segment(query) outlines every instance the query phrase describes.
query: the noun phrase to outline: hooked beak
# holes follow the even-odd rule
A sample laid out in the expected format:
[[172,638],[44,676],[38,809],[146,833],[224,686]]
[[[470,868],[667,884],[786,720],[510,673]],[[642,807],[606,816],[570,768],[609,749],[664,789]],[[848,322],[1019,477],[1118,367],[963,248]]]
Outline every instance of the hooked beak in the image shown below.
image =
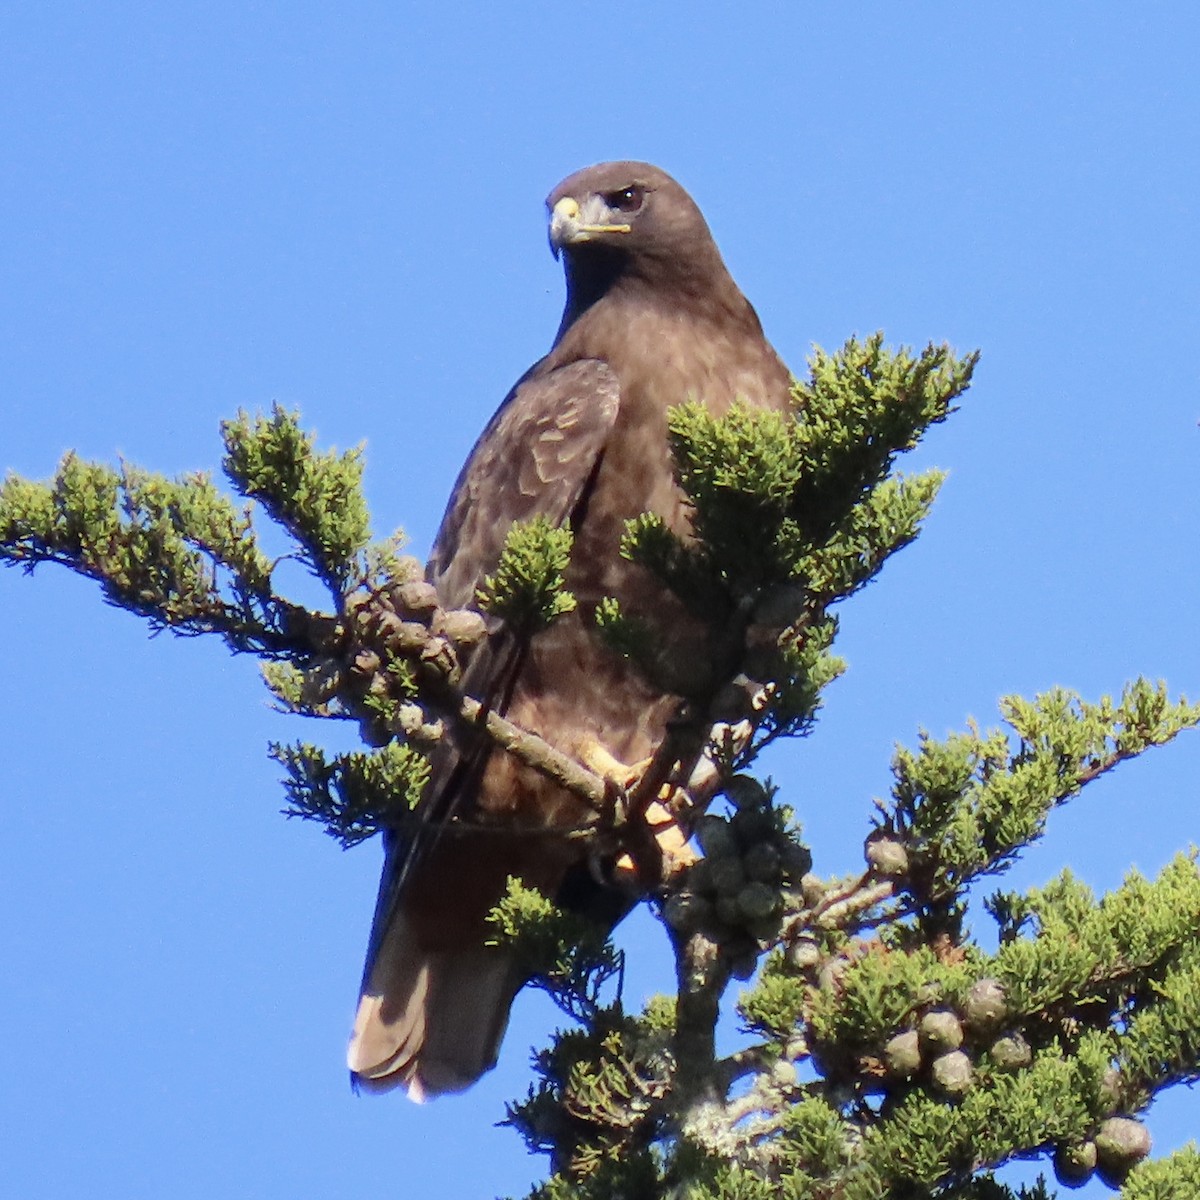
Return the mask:
[[551,211],[549,230],[550,247],[555,258],[567,247],[613,235],[629,234],[632,226],[627,223],[611,223],[605,219],[610,215],[607,207],[599,196],[589,196],[582,207],[573,197],[563,197],[556,202]]

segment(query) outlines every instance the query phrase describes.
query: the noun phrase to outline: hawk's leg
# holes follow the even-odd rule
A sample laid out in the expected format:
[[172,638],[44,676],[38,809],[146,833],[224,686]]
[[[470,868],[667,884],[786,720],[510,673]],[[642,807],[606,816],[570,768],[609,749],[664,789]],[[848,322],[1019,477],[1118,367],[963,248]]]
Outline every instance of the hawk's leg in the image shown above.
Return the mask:
[[[644,806],[641,815],[646,830],[652,836],[660,862],[653,873],[663,880],[674,875],[695,861],[698,856],[688,843],[688,837],[672,809],[678,810],[686,806],[686,797],[682,790],[668,783]],[[652,762],[651,757],[629,766],[617,759],[597,741],[589,738],[580,749],[580,759],[591,770],[625,794],[634,789]],[[647,871],[634,861],[635,851],[620,854],[612,871],[616,882],[626,884],[645,884]]]

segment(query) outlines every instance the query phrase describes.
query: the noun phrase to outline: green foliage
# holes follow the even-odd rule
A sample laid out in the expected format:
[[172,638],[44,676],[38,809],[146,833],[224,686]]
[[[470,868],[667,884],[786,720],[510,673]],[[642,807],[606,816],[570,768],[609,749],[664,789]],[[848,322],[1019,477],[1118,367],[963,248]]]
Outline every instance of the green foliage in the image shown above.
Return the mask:
[[1147,1161],[1135,1169],[1122,1190],[1123,1200],[1187,1200],[1200,1195],[1200,1153],[1193,1142],[1166,1158],[1154,1161]]
[[850,513],[825,544],[813,549],[803,557],[803,577],[816,596],[843,599],[857,591],[875,577],[889,556],[915,539],[946,476],[943,471],[931,470],[915,476],[890,478],[877,485]]
[[796,1162],[800,1168],[815,1181],[836,1174],[846,1166],[851,1156],[844,1119],[840,1111],[824,1097],[807,1096],[791,1105],[783,1115],[781,1135],[788,1157]]
[[[399,726],[396,702],[416,692],[414,665],[381,649],[384,686],[356,678],[346,632],[337,615],[308,611],[274,591],[273,563],[259,547],[251,505],[237,506],[200,472],[171,479],[124,464],[118,469],[66,455],[49,484],[10,476],[0,488],[0,561],[30,569],[51,561],[97,581],[106,600],[146,619],[152,628],[185,635],[216,634],[231,648],[264,658],[264,677],[275,698],[289,711],[324,717],[377,717]],[[269,419],[241,416],[224,426],[227,474],[240,493],[255,500],[295,538],[298,556],[331,588],[340,614],[345,593],[355,587],[386,591],[387,584],[411,577],[411,565],[397,557],[401,536],[368,546],[366,506],[361,493],[361,453],[316,452],[312,435],[301,432],[295,416],[277,408]],[[288,769],[289,814],[325,821],[329,832],[347,846],[368,836],[418,795],[428,770],[419,752],[392,748],[380,755],[347,755],[328,763],[314,746],[272,749]]]
[[[873,579],[889,556],[914,539],[945,475],[935,470],[910,478],[888,475],[895,456],[915,445],[927,427],[944,419],[969,383],[977,356],[958,359],[945,347],[889,352],[878,334],[862,343],[852,340],[834,356],[816,351],[808,383],[796,385],[794,410],[784,413],[735,404],[720,418],[696,403],[683,404],[669,413],[669,436],[678,480],[692,507],[693,538],[682,539],[655,513],[629,521],[621,552],[659,577],[689,610],[715,631],[711,653],[718,679],[739,670],[770,687],[755,739],[739,756],[738,766],[747,765],[769,740],[810,733],[823,690],[845,667],[830,651],[837,624],[827,609]],[[654,636],[653,616],[602,606],[596,617],[610,645],[640,665],[649,678],[694,699],[707,680],[673,675],[663,657],[670,649]]]
[[[1200,876],[1192,859],[1181,855],[1152,883],[1133,872],[1121,888],[1099,901],[1070,875],[1028,896],[1029,933],[1013,936],[991,957],[968,945],[948,956],[921,942],[906,950],[868,941],[837,971],[819,981],[791,970],[784,955],[773,956],[761,981],[740,1004],[752,1027],[781,1041],[803,1029],[809,1038],[820,1070],[830,1084],[869,1095],[882,1092],[889,1099],[865,1128],[861,1151],[847,1169],[847,1195],[870,1197],[879,1186],[934,1189],[1038,1148],[1081,1143],[1110,1112],[1138,1110],[1165,1083],[1193,1080],[1200,1072]],[[939,1050],[926,1048],[916,1077],[891,1082],[883,1068],[883,1045],[894,1033],[919,1027],[921,1015],[932,1010],[959,1013],[974,1075],[959,1103],[950,1104],[921,1074]],[[1005,1002],[994,1023],[972,1027],[968,996],[975,980],[997,980]],[[1019,1031],[1033,1048],[1028,1065],[1017,1069],[988,1055],[989,1045],[1003,1031]]]
[[780,736],[805,736],[811,732],[822,703],[825,688],[845,672],[847,663],[829,650],[837,633],[837,619],[827,616],[810,624],[803,630],[787,630],[775,639],[767,653],[764,674],[771,678],[772,692],[758,727],[756,738],[739,762],[739,766],[748,765],[766,744]]
[[834,1046],[839,1057],[877,1050],[889,1036],[913,1024],[915,1015],[934,1006],[958,1001],[981,971],[978,964],[964,960],[943,962],[929,945],[917,945],[910,951],[894,950],[880,942],[866,944],[859,955],[837,977],[835,986],[817,987],[810,993],[807,1016],[812,1035],[832,1053]]
[[[699,1159],[679,1145],[663,1176],[688,1197],[781,1195],[812,1198],[1045,1197],[1045,1187],[1017,1192],[992,1180],[987,1171],[1017,1157],[1088,1143],[1111,1113],[1136,1113],[1159,1088],[1200,1075],[1200,875],[1192,858],[1181,856],[1151,882],[1133,872],[1120,889],[1099,900],[1069,875],[1000,906],[1012,914],[1000,949],[991,956],[956,933],[930,932],[908,876],[896,878],[891,905],[865,911],[880,933],[849,942],[799,920],[811,950],[794,959],[786,925],[782,944],[738,1004],[748,1032],[766,1039],[749,1059],[751,1092],[694,1110],[688,1128],[701,1150]],[[971,851],[961,878],[1002,871],[1041,828],[1049,809],[1096,779],[1120,760],[1161,744],[1196,721],[1186,702],[1171,703],[1162,688],[1137,682],[1120,700],[1090,705],[1061,692],[1028,704],[1004,702],[1017,738],[973,735],[945,746],[927,741],[924,757],[905,757],[897,796],[913,819],[884,825],[918,869],[935,838],[960,855],[971,839],[958,830],[969,817],[978,839],[996,826],[1002,831]],[[1004,804],[976,793],[992,787],[1004,796],[1036,796],[1039,817],[1006,834]],[[906,1029],[919,1034],[919,1057],[913,1071],[894,1077],[887,1064],[887,1044]],[[684,877],[682,896],[696,889],[693,876],[724,855],[721,828],[699,830],[707,858]],[[955,1095],[944,1092],[936,1069],[943,1054],[961,1056],[966,1081]],[[798,1089],[783,1052],[811,1056],[819,1078]],[[925,1040],[929,1014],[957,1029],[957,1051]],[[1024,1062],[1000,1049],[1008,1042],[1027,1046]],[[974,999],[980,988],[991,989],[993,1006],[980,1009]],[[1015,791],[1006,780],[1024,770],[1029,775]]]
[[536,1187],[530,1195],[530,1200],[615,1200],[659,1200],[661,1195],[658,1170],[651,1155],[644,1152],[597,1159],[592,1170],[581,1180],[556,1175],[544,1184]]
[[710,620],[716,619],[728,611],[729,603],[726,583],[719,576],[709,556],[695,545],[683,541],[669,528],[661,514],[645,513],[628,521],[621,545],[621,552],[624,557],[645,567],[666,584],[689,611]]
[[298,415],[276,406],[269,418],[242,413],[222,426],[225,447],[224,470],[239,492],[260,502],[269,515],[286,529],[298,543],[301,558],[339,601],[365,569],[361,557],[370,539],[368,512],[361,492],[362,447],[339,454],[336,450],[323,453],[315,451],[315,438],[300,429]]
[[658,639],[651,624],[644,620],[628,616],[623,612],[619,601],[613,597],[605,597],[596,608],[594,617],[598,630],[608,646],[616,653],[641,664],[647,669],[647,673],[652,675]]
[[837,513],[855,502],[885,477],[897,452],[912,448],[930,425],[943,421],[953,410],[953,402],[968,389],[979,356],[977,352],[958,359],[948,346],[929,346],[915,357],[906,348],[892,353],[884,347],[881,333],[860,342],[853,338],[832,356],[818,348],[810,362],[810,382],[798,384],[797,398],[807,432],[808,463],[803,486],[810,498],[806,511]]
[[505,895],[489,916],[494,944],[510,948],[524,975],[549,994],[567,1014],[581,1021],[594,1018],[600,1008],[600,995],[604,985],[620,971],[620,960],[609,939],[607,928],[557,907],[537,890],[524,886],[517,878],[509,877]]
[[288,800],[284,815],[322,822],[326,832],[347,848],[369,838],[383,828],[397,826],[411,812],[429,779],[429,763],[424,753],[392,741],[375,752],[351,752],[329,759],[320,748],[304,743],[292,745],[270,744],[269,755],[285,768],[284,787]]
[[960,1104],[954,1105],[915,1089],[866,1134],[863,1159],[879,1176],[894,1182],[929,1188],[956,1179],[960,1182],[985,1167],[997,1165],[1024,1151],[1082,1138],[1096,1126],[1086,1096],[1095,1068],[1086,1056],[1072,1056],[1053,1046],[1038,1055],[1027,1069],[1016,1073],[982,1073]]
[[340,665],[333,660],[324,659],[302,668],[289,661],[274,661],[264,663],[261,669],[264,681],[284,711],[313,716],[334,716],[332,703],[336,703],[337,692],[342,680]]
[[779,1040],[784,1040],[800,1027],[803,1020],[809,995],[809,988],[804,981],[786,969],[782,954],[777,953],[769,959],[756,986],[741,996],[738,1003],[738,1010],[749,1029]]
[[[896,454],[914,446],[925,429],[948,416],[953,400],[968,388],[977,356],[956,359],[947,347],[929,347],[915,358],[908,351],[888,352],[877,334],[862,344],[852,339],[838,354],[814,353],[810,382],[797,384],[795,413],[785,414],[735,406],[721,419],[695,403],[673,410],[669,429],[680,482],[695,507],[694,528],[715,571],[741,588],[794,578],[803,579],[824,604],[849,594],[877,572],[885,558],[912,539],[943,478],[938,471],[911,480],[884,481]],[[669,556],[643,535],[634,537],[631,550],[659,563]]]
[[[667,1092],[671,1065],[668,1034],[655,1019],[624,1014],[619,1003],[597,1009],[585,1028],[557,1032],[550,1048],[535,1055],[534,1066],[539,1081],[522,1103],[509,1106],[507,1121],[522,1134],[531,1148],[551,1153],[562,1178],[550,1181],[543,1196],[603,1197],[626,1194],[655,1200],[659,1158],[652,1147],[661,1121],[655,1109]],[[575,1190],[565,1190],[568,1179]]]
[[573,539],[569,527],[556,527],[546,518],[540,515],[526,522],[516,522],[509,531],[496,571],[485,579],[476,597],[481,610],[499,618],[521,638],[529,637],[561,616],[574,610],[575,599],[564,587],[564,577],[569,561]]
[[[1200,947],[1193,941],[1166,968],[1152,974],[1151,997],[1130,996],[1135,978],[1130,978],[1122,1015],[1131,1012],[1117,1061],[1127,1088],[1139,1098],[1149,1099],[1155,1090],[1168,1082],[1195,1082],[1200,1076]],[[1171,947],[1164,959],[1176,949]]]
[[[1083,1000],[1099,1006],[1105,997],[1146,979],[1146,975],[1176,961],[1186,948],[1200,948],[1200,876],[1192,859],[1181,855],[1168,865],[1153,883],[1132,870],[1121,887],[1097,902],[1089,889],[1066,871],[1050,886],[1030,891],[1027,900],[1035,935],[1009,940],[995,955],[995,973],[1005,983],[1011,1010],[1028,1014],[1064,1005],[1076,1006]],[[1138,1006],[1158,1007],[1147,996]]]
[[[311,615],[273,591],[272,562],[259,547],[249,507],[236,507],[205,474],[193,473],[174,480],[127,465],[116,469],[68,454],[51,482],[42,484],[11,475],[0,488],[0,561],[29,569],[50,561],[98,581],[106,600],[146,618],[153,628],[189,635],[215,632],[233,649],[273,658],[303,659],[313,648],[314,623]],[[227,475],[240,493],[255,500],[296,539],[298,554],[329,587],[340,604],[344,590],[394,563],[394,540],[369,548],[366,507],[362,496],[360,452],[318,454],[311,435],[300,432],[296,416],[277,408],[270,419],[242,416],[224,426]]]
[[219,633],[233,649],[274,655],[295,647],[288,637],[289,606],[271,591],[271,564],[258,548],[248,510],[239,510],[217,491],[208,477],[197,473],[174,481],[124,464],[119,470],[69,455],[63,459],[53,480],[45,485],[11,475],[0,488],[0,561],[30,569],[47,562],[63,564],[99,583],[106,600],[146,618],[154,629],[169,628],[180,634]]
[[950,911],[971,879],[1002,871],[1022,848],[1041,836],[1050,809],[1076,794],[1084,784],[1152,745],[1161,745],[1200,722],[1200,706],[1170,701],[1165,685],[1139,680],[1127,686],[1119,703],[1106,696],[1094,705],[1061,688],[1030,701],[1008,696],[1000,705],[1016,740],[1015,748],[1003,731],[958,733],[940,742],[923,733],[917,752],[899,748],[893,761],[894,784],[890,803],[881,806],[880,828],[903,837],[911,851],[911,870],[904,886],[915,907],[928,913]]

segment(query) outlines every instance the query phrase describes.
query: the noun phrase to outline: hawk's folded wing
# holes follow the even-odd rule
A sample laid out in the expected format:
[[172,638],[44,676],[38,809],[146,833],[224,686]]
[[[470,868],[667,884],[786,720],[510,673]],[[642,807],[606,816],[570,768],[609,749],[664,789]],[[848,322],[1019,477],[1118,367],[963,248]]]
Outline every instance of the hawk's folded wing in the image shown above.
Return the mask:
[[[435,756],[434,773],[416,813],[419,832],[384,832],[385,859],[349,1058],[350,1069],[367,1085],[406,1084],[413,1095],[463,1087],[492,1063],[512,992],[519,984],[505,958],[475,944],[455,947],[452,880],[414,876],[415,865],[437,842],[441,823],[459,813],[466,782],[477,773],[449,746]],[[556,525],[570,522],[586,500],[620,404],[616,376],[599,360],[582,360],[541,374],[536,366],[515,388],[482,434],[456,483],[431,555],[427,573],[446,609],[470,607],[485,576],[494,571],[512,523],[543,515]],[[469,693],[487,699],[510,667],[515,650],[508,638],[492,635],[474,654],[464,684]],[[406,918],[405,906],[423,910],[430,901],[409,891],[447,888],[439,938],[430,939],[417,921]],[[473,919],[478,903],[468,879],[460,891]],[[428,1012],[436,1009],[442,1019],[431,1028]]]

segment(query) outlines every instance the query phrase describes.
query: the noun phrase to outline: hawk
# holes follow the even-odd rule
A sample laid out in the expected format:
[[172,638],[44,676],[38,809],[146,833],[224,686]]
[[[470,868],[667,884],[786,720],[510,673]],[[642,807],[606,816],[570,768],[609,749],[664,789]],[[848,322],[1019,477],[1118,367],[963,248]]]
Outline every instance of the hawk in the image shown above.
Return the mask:
[[[678,697],[657,689],[599,639],[592,613],[603,597],[617,597],[625,613],[655,614],[682,654],[703,652],[702,633],[655,579],[618,553],[627,520],[651,510],[684,537],[690,524],[684,497],[674,481],[667,437],[667,409],[692,399],[721,414],[735,401],[782,410],[789,407],[791,376],[764,336],[757,314],[730,277],[699,208],[675,179],[646,162],[622,161],[591,166],[564,179],[548,197],[550,243],[566,270],[566,305],[553,347],[515,385],[481,435],[454,486],[427,570],[445,609],[473,607],[477,588],[495,568],[511,525],[539,516],[573,529],[574,545],[565,581],[578,606],[521,646],[497,629],[467,662],[463,687],[510,720],[584,763],[613,769],[647,759],[659,745]],[[348,1060],[355,1084],[375,1091],[403,1085],[414,1100],[463,1089],[494,1065],[513,998],[524,981],[509,952],[489,944],[488,914],[503,895],[509,875],[570,907],[590,906],[612,924],[629,909],[629,897],[618,895],[599,905],[581,842],[552,834],[582,824],[592,815],[583,802],[498,750],[475,747],[440,750],[418,811],[422,833],[385,833],[385,864]]]

